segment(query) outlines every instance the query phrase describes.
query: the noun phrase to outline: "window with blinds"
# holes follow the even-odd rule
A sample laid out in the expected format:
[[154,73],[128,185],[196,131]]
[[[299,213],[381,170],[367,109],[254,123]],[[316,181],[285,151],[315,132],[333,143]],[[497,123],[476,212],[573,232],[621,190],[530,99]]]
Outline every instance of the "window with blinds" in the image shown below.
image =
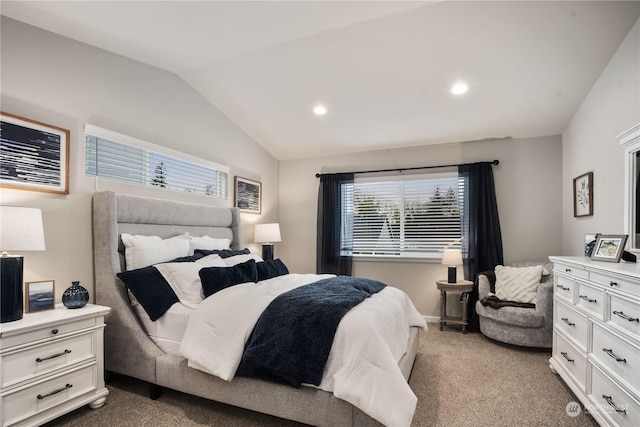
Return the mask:
[[124,182],[215,197],[227,198],[227,190],[228,168],[209,162],[141,140],[87,124],[85,131],[85,175]]
[[385,256],[439,258],[444,248],[460,247],[461,230],[460,223],[460,209],[462,198],[462,183],[455,172],[418,175],[370,178],[356,178],[354,182],[342,185],[342,218],[341,241],[342,253],[357,256]]

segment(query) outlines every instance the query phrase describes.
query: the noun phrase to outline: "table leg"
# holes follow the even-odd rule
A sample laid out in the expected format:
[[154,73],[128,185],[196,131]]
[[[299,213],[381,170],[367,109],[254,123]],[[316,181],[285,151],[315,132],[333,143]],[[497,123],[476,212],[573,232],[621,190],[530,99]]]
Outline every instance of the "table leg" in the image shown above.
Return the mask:
[[463,292],[462,295],[462,321],[463,319],[462,326],[462,331],[465,335],[467,332],[467,326],[468,322],[467,315],[467,308],[469,297],[469,293],[467,292]]
[[446,324],[444,320],[444,319],[446,315],[446,291],[442,290],[441,289],[440,302],[440,331],[442,331],[445,324]]

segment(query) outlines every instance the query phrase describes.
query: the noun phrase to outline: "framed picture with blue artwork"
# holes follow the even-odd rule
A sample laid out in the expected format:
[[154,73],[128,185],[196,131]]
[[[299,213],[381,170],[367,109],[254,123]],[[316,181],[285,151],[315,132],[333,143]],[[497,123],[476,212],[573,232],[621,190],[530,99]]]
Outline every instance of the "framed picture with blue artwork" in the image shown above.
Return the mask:
[[591,216],[593,215],[593,172],[589,172],[577,177],[573,179],[573,195],[574,217]]
[[69,151],[70,131],[65,129],[6,113],[0,111],[0,187],[6,188],[62,194],[69,194]]

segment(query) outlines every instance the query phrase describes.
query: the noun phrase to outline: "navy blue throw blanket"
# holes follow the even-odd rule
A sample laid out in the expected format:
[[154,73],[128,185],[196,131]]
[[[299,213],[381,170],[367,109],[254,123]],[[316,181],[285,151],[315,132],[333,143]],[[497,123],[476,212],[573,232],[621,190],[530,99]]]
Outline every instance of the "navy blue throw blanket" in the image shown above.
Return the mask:
[[298,388],[304,383],[319,385],[339,322],[348,311],[373,294],[382,290],[386,285],[377,281],[347,276],[338,276],[306,285],[281,294],[272,301],[259,318],[246,345],[243,357],[236,374],[244,376],[252,376],[279,382],[284,382]]

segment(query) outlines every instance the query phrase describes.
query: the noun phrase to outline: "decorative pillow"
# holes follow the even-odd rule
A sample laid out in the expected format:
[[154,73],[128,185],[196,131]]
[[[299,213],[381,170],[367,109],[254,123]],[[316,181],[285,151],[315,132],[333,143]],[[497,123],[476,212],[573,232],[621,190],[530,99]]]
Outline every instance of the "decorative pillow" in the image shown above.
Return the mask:
[[250,260],[232,267],[226,267],[222,268],[218,267],[202,268],[199,273],[205,298],[228,287],[247,282],[254,282],[258,281],[256,263],[254,259]]
[[267,260],[256,264],[258,278],[257,282],[284,275],[289,273],[289,272],[286,266],[279,258],[275,260]]
[[222,258],[227,258],[233,256],[245,254],[250,254],[250,250],[247,248],[240,250],[222,249],[224,250],[213,250],[195,249],[194,253],[197,255],[198,254],[206,255],[217,254]]
[[193,255],[196,249],[207,250],[229,250],[230,240],[226,238],[213,238],[206,236],[198,237],[190,236],[190,244],[189,255]]
[[259,255],[255,254],[247,254],[237,255],[225,258],[223,257],[224,262],[227,267],[231,267],[238,264],[245,262],[249,260],[253,260],[258,263],[264,261]]
[[155,268],[159,271],[176,295],[181,303],[188,307],[195,309],[204,298],[203,292],[203,288],[199,273],[201,269],[215,266],[224,267],[224,262],[216,255],[212,255],[190,263],[164,263],[155,265]]
[[118,273],[117,275],[142,306],[149,316],[152,321],[154,321],[161,317],[172,305],[179,301],[178,297],[161,273],[153,266]]
[[514,301],[526,303],[535,303],[539,283],[543,274],[549,274],[542,265],[526,267],[508,267],[499,265],[494,268],[496,278],[495,289],[495,294],[499,299],[507,301]]
[[131,235],[126,233],[122,233],[121,238],[125,247],[125,252],[126,270],[132,270],[149,266],[155,264],[172,260],[179,257],[183,257],[189,255],[189,237],[188,233],[180,235],[167,239],[162,239],[157,236],[151,236]]

